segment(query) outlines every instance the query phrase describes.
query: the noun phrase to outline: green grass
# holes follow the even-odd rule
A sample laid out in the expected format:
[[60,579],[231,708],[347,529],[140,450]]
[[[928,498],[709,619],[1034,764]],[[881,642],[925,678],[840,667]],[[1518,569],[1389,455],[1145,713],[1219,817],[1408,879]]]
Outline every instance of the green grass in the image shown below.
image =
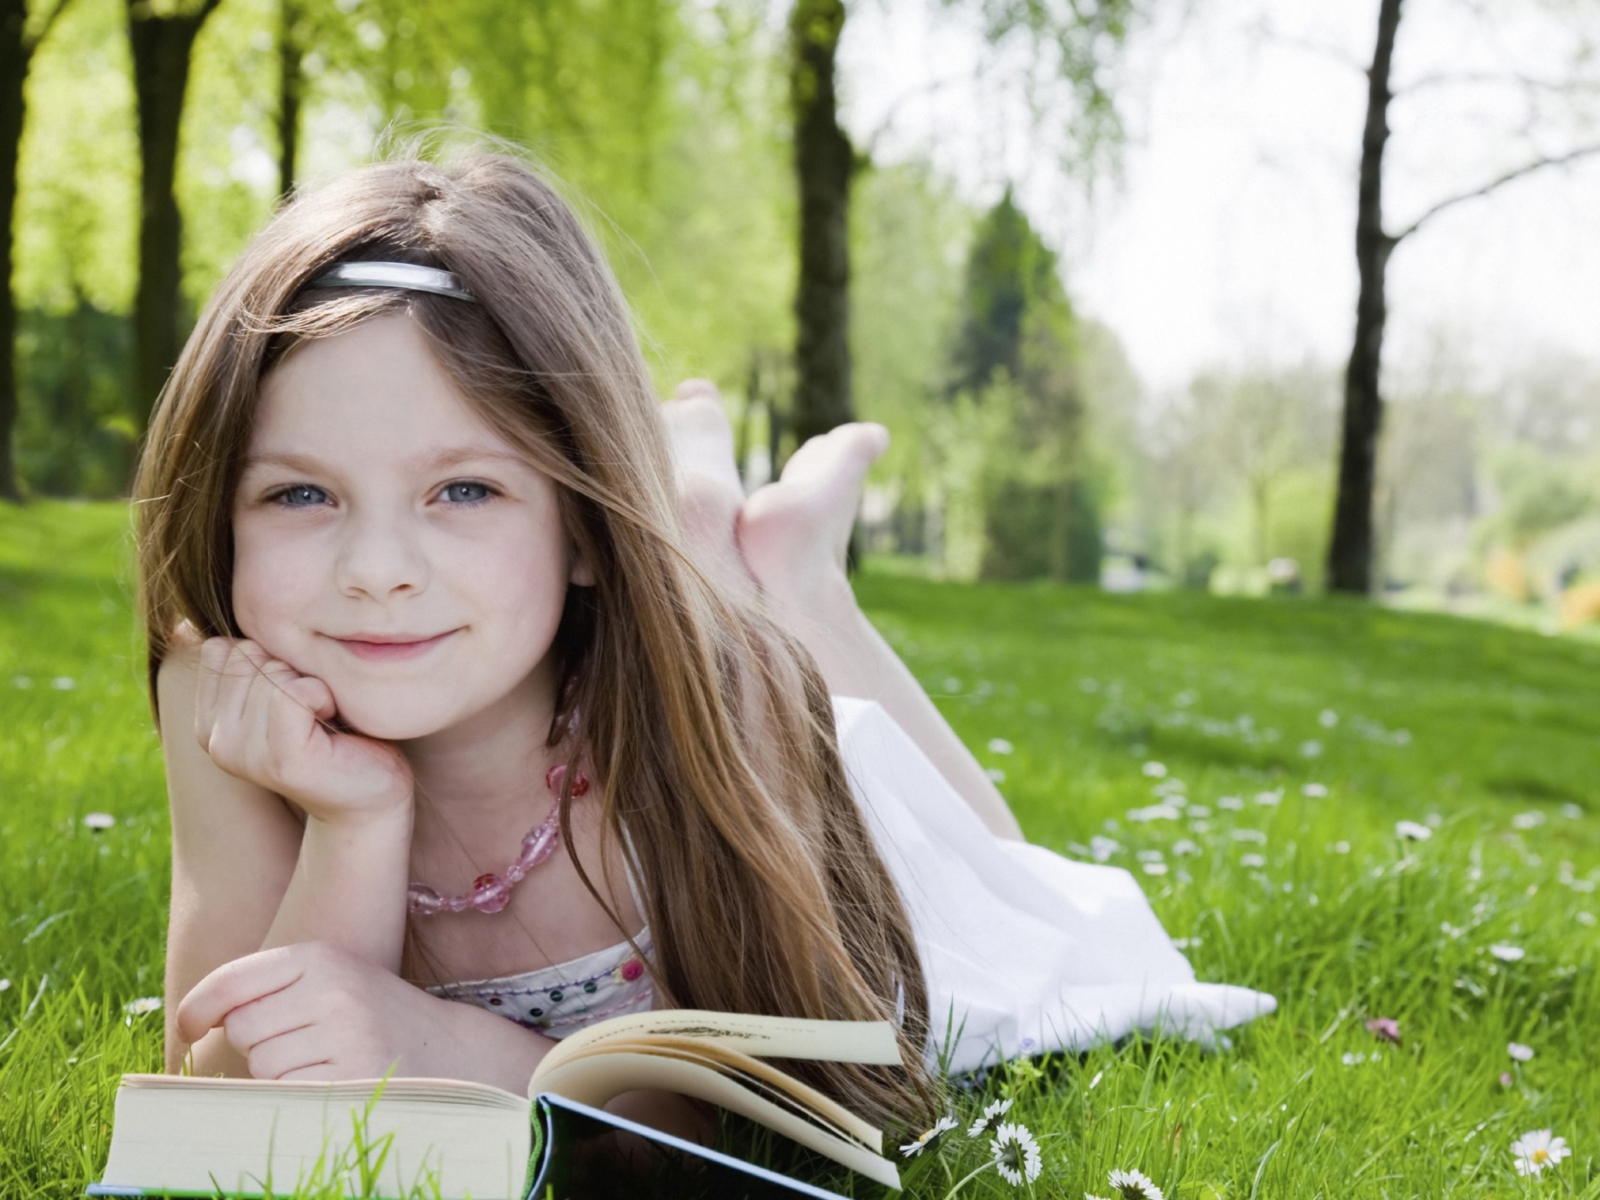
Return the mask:
[[[1119,843],[1109,860],[1135,871],[1171,934],[1185,939],[1200,975],[1276,993],[1281,1011],[1234,1034],[1231,1051],[1146,1040],[996,1072],[984,1097],[960,1097],[963,1117],[983,1098],[1009,1094],[1046,1153],[1035,1196],[1106,1195],[1109,1169],[1136,1167],[1182,1198],[1600,1195],[1600,991],[1595,980],[1600,931],[1600,645],[1331,601],[1244,601],[1185,595],[1116,598],[1087,592],[931,584],[878,574],[861,580],[861,599],[986,764],[1005,772],[1004,789],[1034,841],[1081,854],[1096,835]],[[161,1015],[126,1015],[126,1002],[159,993],[168,863],[159,753],[146,713],[126,580],[126,513],[117,507],[41,506],[0,514],[0,974],[11,986],[0,994],[0,1196],[75,1196],[103,1163],[115,1078],[158,1064]],[[936,1198],[984,1159],[984,1143],[955,1138],[908,1165],[909,1195]],[[1523,1131],[1547,1127],[1566,1137],[1575,1155],[1536,1182],[1517,1178],[1508,1146]],[[1158,804],[1147,763],[1159,761],[1209,817],[1130,821],[1128,811]],[[1401,1044],[1378,1041],[1364,1026],[1376,1015],[1400,1020]],[[999,1197],[1012,1189],[984,1171],[959,1194]],[[1399,842],[1393,829],[1402,818],[1434,825],[1429,841]],[[114,813],[118,824],[98,835],[81,823],[90,810]],[[1507,1057],[1511,1040],[1536,1050],[1525,1066]],[[1526,951],[1516,963],[1489,954],[1496,943]]]

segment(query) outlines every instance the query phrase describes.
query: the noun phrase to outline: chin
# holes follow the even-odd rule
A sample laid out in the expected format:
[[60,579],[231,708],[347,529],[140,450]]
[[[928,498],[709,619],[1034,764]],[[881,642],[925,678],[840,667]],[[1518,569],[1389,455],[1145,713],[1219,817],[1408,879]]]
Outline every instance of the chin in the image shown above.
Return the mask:
[[363,736],[390,742],[413,740],[429,736],[448,728],[466,716],[454,706],[441,704],[438,697],[414,694],[410,688],[396,687],[379,690],[369,686],[352,689],[334,689],[339,718],[350,730]]

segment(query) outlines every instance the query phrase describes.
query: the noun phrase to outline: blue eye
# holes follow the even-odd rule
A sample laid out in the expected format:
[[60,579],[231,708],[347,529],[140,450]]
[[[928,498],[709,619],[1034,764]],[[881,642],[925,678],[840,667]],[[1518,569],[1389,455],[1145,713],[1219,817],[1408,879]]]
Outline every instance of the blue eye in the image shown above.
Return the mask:
[[325,504],[328,500],[328,495],[324,490],[313,485],[292,485],[277,494],[275,500],[287,507],[309,507]]
[[491,490],[486,484],[470,481],[458,481],[445,485],[441,494],[445,499],[453,503],[469,504],[482,502],[491,496]]

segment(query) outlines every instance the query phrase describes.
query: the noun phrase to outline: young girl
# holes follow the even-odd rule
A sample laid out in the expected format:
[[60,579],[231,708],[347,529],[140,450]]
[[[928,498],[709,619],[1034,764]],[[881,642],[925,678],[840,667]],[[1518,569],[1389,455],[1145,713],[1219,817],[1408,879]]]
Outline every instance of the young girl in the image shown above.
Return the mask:
[[[138,485],[142,602],[172,805],[173,887],[167,963],[168,1069],[296,1079],[426,1075],[479,1079],[519,1091],[555,1038],[614,1014],[667,1006],[898,1023],[905,1069],[815,1065],[811,1080],[876,1120],[918,1121],[934,1106],[933,1064],[957,1071],[1161,1023],[1196,1037],[1271,1009],[1270,996],[1195,981],[1127,874],[1029,847],[992,784],[856,606],[842,564],[862,477],[887,440],[879,426],[851,425],[801,447],[779,481],[743,499],[716,393],[698,384],[658,407],[615,281],[552,188],[514,160],[480,154],[443,167],[411,160],[368,167],[282,211],[214,293],[169,382],[150,431]],[[633,1095],[616,1106],[657,1124],[683,1126],[686,1112],[664,1097]]]

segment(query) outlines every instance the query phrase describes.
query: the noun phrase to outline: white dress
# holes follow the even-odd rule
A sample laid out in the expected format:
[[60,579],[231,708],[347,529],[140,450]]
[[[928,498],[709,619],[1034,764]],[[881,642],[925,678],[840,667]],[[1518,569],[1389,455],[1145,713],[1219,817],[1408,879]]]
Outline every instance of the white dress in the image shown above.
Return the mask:
[[1155,1030],[1210,1043],[1218,1031],[1274,1011],[1275,998],[1246,988],[1196,981],[1193,969],[1167,936],[1133,877],[1123,869],[1069,860],[1039,846],[996,838],[902,729],[875,702],[835,697],[834,707],[841,752],[853,789],[909,913],[926,976],[933,1036],[929,1059],[958,1074],[1011,1058],[1117,1039],[1135,1030]]
[[[956,1075],[1015,1057],[1074,1048],[1153,1028],[1209,1043],[1218,1031],[1275,1010],[1274,997],[1236,986],[1196,982],[1192,968],[1168,938],[1132,876],[1122,869],[1068,860],[1044,848],[996,838],[903,730],[875,702],[835,697],[834,710],[842,757],[855,795],[907,908],[925,972],[933,1033],[928,1060]],[[616,1014],[649,1010],[653,990],[632,946],[625,942],[571,961],[512,976],[439,985],[430,992],[480,1006],[555,1039]],[[652,948],[648,928],[635,941],[647,956]]]

